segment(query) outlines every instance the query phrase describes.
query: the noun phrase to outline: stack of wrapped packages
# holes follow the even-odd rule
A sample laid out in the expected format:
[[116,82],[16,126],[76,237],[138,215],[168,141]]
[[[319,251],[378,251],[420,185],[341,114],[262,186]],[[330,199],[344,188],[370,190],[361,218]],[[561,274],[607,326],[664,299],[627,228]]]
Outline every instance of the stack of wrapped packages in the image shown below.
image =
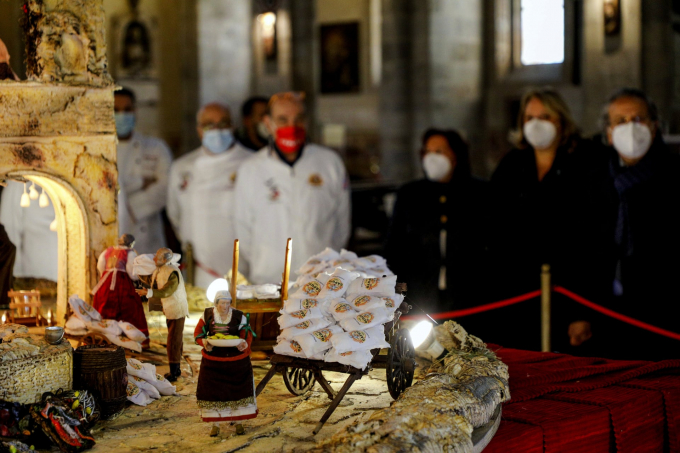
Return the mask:
[[65,333],[76,336],[85,335],[92,332],[96,332],[102,334],[113,344],[138,352],[142,351],[142,343],[147,337],[138,329],[128,322],[102,319],[101,314],[88,304],[76,295],[72,295],[68,301],[74,315],[70,317],[65,324]]
[[297,272],[299,276],[290,291],[289,299],[285,301],[278,320],[281,330],[274,352],[278,354],[349,365],[364,370],[372,359],[371,349],[390,347],[385,338],[384,324],[392,320],[395,312],[403,300],[403,295],[396,294],[395,290],[397,277],[387,268],[385,259],[377,255],[359,258],[355,253],[343,250],[339,253],[331,249],[327,249],[308,260]]
[[128,383],[127,384],[127,399],[133,403],[141,406],[145,406],[162,396],[168,396],[176,394],[176,387],[161,375],[156,372],[156,368],[153,364],[147,363],[143,363],[135,359],[129,358],[127,362]]

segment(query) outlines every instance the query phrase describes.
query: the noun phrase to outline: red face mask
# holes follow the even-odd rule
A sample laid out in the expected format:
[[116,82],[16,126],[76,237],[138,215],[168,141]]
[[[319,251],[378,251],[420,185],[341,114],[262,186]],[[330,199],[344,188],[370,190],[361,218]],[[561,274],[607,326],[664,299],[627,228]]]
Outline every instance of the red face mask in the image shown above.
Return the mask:
[[276,130],[275,139],[275,143],[282,152],[286,154],[291,154],[297,152],[305,142],[306,134],[305,128],[297,126],[287,126],[285,127],[281,127]]

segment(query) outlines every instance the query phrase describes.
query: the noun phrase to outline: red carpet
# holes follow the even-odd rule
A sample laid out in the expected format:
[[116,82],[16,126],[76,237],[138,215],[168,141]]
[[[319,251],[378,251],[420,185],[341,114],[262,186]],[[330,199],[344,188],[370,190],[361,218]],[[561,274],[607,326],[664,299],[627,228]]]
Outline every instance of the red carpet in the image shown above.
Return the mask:
[[680,452],[680,359],[659,362],[621,361],[593,358],[580,358],[566,355],[517,350],[488,345],[509,367],[511,400],[503,406],[503,419],[496,435],[484,452],[491,452]]

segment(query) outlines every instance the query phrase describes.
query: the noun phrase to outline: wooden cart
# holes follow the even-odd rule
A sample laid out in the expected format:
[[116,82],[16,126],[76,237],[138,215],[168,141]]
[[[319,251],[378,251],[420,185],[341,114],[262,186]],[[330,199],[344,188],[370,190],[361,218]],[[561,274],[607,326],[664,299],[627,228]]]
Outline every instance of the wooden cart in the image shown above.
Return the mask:
[[[370,364],[363,370],[350,366],[337,363],[291,357],[285,355],[275,354],[270,358],[271,367],[269,371],[256,388],[256,395],[260,394],[268,383],[276,373],[281,373],[287,389],[294,395],[302,395],[311,390],[317,381],[332,402],[314,429],[313,433],[317,434],[335,410],[355,381],[362,378],[373,368],[385,368],[388,388],[390,395],[395,399],[412,384],[415,368],[415,351],[408,330],[400,327],[399,320],[402,314],[407,314],[410,307],[406,302],[402,302],[396,312],[393,320],[385,325],[385,332],[390,345],[387,354],[380,354],[380,349],[372,350],[373,358]],[[323,376],[322,371],[328,371],[344,373],[349,375],[339,392],[335,392]],[[397,284],[397,292],[403,293],[406,289],[406,284]]]

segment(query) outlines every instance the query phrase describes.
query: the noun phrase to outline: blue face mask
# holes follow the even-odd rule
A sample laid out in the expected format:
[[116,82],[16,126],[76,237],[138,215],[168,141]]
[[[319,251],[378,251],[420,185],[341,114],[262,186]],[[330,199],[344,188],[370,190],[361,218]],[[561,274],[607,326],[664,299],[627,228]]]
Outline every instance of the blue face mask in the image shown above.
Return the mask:
[[202,145],[213,153],[218,154],[224,152],[230,148],[234,142],[234,136],[231,129],[212,129],[204,132],[202,141]]
[[135,114],[131,112],[116,112],[114,115],[117,134],[119,138],[125,138],[129,137],[132,133],[134,129],[135,125]]

